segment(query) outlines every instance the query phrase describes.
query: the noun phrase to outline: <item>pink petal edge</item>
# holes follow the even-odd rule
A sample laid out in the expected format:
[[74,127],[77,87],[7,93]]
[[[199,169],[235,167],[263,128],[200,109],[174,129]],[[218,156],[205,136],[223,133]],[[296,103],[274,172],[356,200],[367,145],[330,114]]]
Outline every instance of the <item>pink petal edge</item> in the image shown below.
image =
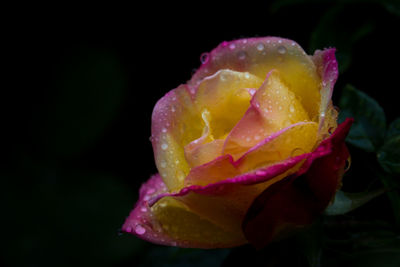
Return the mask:
[[[156,196],[149,200],[149,205],[152,206],[160,199],[167,196],[178,197],[184,196],[191,192],[201,194],[210,195],[220,191],[225,185],[234,184],[251,185],[267,181],[283,173],[291,168],[304,159],[306,160],[299,171],[294,175],[298,176],[305,173],[315,159],[322,157],[330,153],[332,148],[332,141],[336,142],[337,136],[342,137],[342,133],[348,131],[353,121],[352,119],[346,119],[343,123],[338,126],[334,133],[328,138],[321,142],[321,144],[312,152],[293,157],[271,166],[258,169],[252,172],[204,186],[193,185],[183,188],[178,192],[172,193],[166,192]],[[230,156],[233,165],[234,161]]]

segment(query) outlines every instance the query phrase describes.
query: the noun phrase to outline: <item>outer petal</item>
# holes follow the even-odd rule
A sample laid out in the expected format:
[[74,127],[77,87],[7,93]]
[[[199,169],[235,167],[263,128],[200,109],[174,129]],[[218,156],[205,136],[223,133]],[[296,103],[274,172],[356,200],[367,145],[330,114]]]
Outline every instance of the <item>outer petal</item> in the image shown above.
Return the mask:
[[286,39],[270,37],[258,38],[243,39],[230,42],[224,42],[221,44],[210,53],[208,61],[202,65],[192,78],[188,85],[192,88],[196,88],[201,81],[206,77],[211,75],[221,69],[229,69],[243,72],[247,71],[255,75],[264,80],[267,73],[273,69],[277,69],[282,74],[282,78],[288,86],[301,100],[302,105],[309,114],[311,118],[318,115],[320,98],[320,78],[317,73],[314,63],[306,54],[298,44],[290,40]]
[[164,197],[171,196],[184,203],[194,212],[204,218],[206,218],[227,231],[242,233],[241,228],[241,223],[248,209],[256,196],[257,196],[269,186],[279,180],[297,171],[306,158],[308,154],[304,154],[297,157],[291,158],[285,161],[266,168],[262,168],[250,173],[242,174],[238,176],[203,186],[193,185],[184,188],[177,193],[165,193],[152,200],[151,203],[155,203]]
[[151,208],[147,203],[150,198],[166,192],[166,187],[159,175],[155,175],[141,187],[139,200],[122,227],[123,232],[131,233],[147,241],[158,244],[164,245],[184,247],[209,248],[231,247],[240,245],[246,242],[241,232],[232,233],[224,230],[207,220],[190,211],[186,205],[172,198],[168,197],[164,198]]
[[337,50],[333,48],[322,50],[316,50],[312,58],[317,68],[317,71],[322,80],[321,97],[321,103],[319,113],[320,114],[319,121],[319,131],[321,135],[337,127],[337,111],[333,108],[331,100],[332,95],[335,83],[338,77],[338,66],[337,61],[335,57],[335,50]]
[[338,127],[331,137],[323,141],[317,149],[313,152],[299,171],[299,172],[282,180],[267,188],[254,202],[249,210],[243,223],[243,230],[248,240],[257,247],[263,247],[273,239],[278,237],[286,232],[310,223],[328,204],[333,197],[340,184],[344,166],[349,155],[344,141],[352,123],[352,120],[348,119]]
[[186,86],[181,86],[171,91],[158,101],[153,111],[152,118],[152,141],[156,165],[163,179],[169,190],[179,190],[183,185],[183,181],[190,169],[188,164],[185,159],[184,146],[201,136],[204,128],[206,126],[201,116],[194,107],[189,91]]

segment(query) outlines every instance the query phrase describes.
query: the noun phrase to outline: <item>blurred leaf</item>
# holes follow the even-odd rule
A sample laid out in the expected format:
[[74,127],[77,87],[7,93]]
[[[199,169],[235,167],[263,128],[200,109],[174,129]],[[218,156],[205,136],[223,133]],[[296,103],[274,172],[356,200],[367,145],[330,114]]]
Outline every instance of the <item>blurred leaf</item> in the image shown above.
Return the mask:
[[345,214],[365,204],[371,200],[381,195],[384,191],[382,188],[377,190],[368,192],[358,193],[346,193],[340,190],[336,193],[334,201],[331,205],[326,208],[325,214],[330,216],[335,215],[340,215]]
[[317,267],[321,266],[321,259],[323,243],[323,230],[321,220],[317,220],[313,225],[309,227],[305,230],[300,232],[296,237],[299,249],[303,252],[302,254],[306,257],[309,267]]
[[386,133],[386,140],[390,140],[393,137],[400,135],[400,118],[397,118],[390,124]]
[[[336,55],[339,65],[339,70],[342,74],[348,68],[351,62],[352,51],[353,47],[356,43],[375,29],[375,23],[370,18],[364,21],[361,17],[354,21],[354,15],[351,11],[346,9],[346,5],[336,5],[325,13],[311,36],[310,45],[310,53],[313,53],[316,49],[320,49],[328,47],[335,47],[337,50]],[[341,20],[338,22],[338,17]]]
[[174,267],[183,266],[181,267],[189,266],[198,267],[202,266],[213,267],[221,266],[221,264],[226,257],[229,253],[229,249],[220,249],[208,250],[194,249],[171,247],[155,246],[146,254],[141,263],[141,266],[152,267]]
[[384,144],[380,149],[377,155],[378,161],[385,171],[396,174],[400,174],[400,134],[398,135],[393,137]]
[[387,174],[381,174],[381,179],[387,190],[387,194],[391,202],[394,217],[397,225],[400,226],[400,179],[397,177],[393,177]]
[[76,155],[96,141],[100,137],[115,115],[123,99],[125,84],[125,79],[118,58],[109,51],[103,51],[92,49],[84,49],[75,53],[63,63],[64,68],[59,72],[53,88],[53,98],[49,102],[51,103],[45,116],[45,125],[39,135],[43,140],[45,147],[53,157],[55,155],[67,156]]
[[[383,221],[374,221],[368,220],[362,221],[358,221],[353,218],[344,217],[326,217],[325,232],[327,237],[325,240],[325,254],[322,262],[322,266],[332,267],[341,266],[398,266],[390,264],[399,263],[399,259],[398,255],[400,251],[400,235],[391,224]],[[364,258],[368,258],[367,262]]]
[[341,109],[340,116],[340,120],[349,117],[353,117],[355,121],[351,128],[346,141],[355,146],[369,152],[377,151],[383,142],[384,136],[386,129],[386,120],[384,112],[382,108],[375,100],[364,93],[356,89],[352,85],[347,85],[343,90],[339,105]]
[[385,1],[381,1],[381,2],[387,10],[391,13],[395,15],[400,16],[400,2],[397,0],[383,0]]

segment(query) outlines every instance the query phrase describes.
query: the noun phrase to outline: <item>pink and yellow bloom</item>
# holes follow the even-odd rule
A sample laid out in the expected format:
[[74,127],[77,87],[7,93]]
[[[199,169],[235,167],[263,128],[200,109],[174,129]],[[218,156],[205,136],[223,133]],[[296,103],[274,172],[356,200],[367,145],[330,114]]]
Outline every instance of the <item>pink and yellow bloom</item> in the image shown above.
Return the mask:
[[313,56],[308,56],[297,43],[290,40],[272,37],[235,40],[222,43],[210,53],[202,57],[203,64],[188,82],[169,92],[156,103],[152,116],[152,141],[156,163],[159,173],[153,176],[141,187],[139,200],[121,229],[154,243],[184,247],[209,248],[233,247],[250,242],[257,246],[262,246],[290,230],[308,224],[327,207],[340,185],[346,160],[349,156],[344,140],[352,121],[348,120],[337,126],[337,112],[331,102],[332,91],[338,75],[337,63],[334,49],[317,50]]

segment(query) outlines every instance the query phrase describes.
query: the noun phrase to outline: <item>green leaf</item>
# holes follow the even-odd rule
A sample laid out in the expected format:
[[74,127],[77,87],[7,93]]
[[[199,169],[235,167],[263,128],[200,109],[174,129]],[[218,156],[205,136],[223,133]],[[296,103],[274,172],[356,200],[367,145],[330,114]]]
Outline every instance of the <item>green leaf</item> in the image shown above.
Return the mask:
[[394,137],[393,137],[382,146],[377,154],[377,157],[380,164],[385,171],[395,174],[400,174],[400,134]]
[[390,124],[386,133],[386,135],[385,139],[388,140],[398,135],[400,135],[400,118],[397,118]]
[[340,190],[336,193],[334,201],[325,211],[325,214],[330,216],[335,215],[340,215],[345,214],[365,204],[371,200],[375,198],[384,193],[384,189],[380,189],[368,192],[356,193],[346,193]]
[[321,260],[323,241],[323,229],[321,220],[317,220],[312,226],[297,234],[296,238],[298,246],[302,253],[305,257],[308,263],[309,267],[321,267]]
[[339,105],[341,109],[340,116],[340,121],[347,117],[353,117],[355,121],[351,128],[346,141],[355,146],[369,152],[377,151],[383,143],[386,126],[386,120],[384,112],[382,108],[375,100],[364,93],[356,89],[352,85],[347,85],[343,90]]
[[387,190],[387,194],[391,203],[393,212],[395,219],[397,225],[400,226],[400,189],[400,179],[397,178],[399,177],[393,177],[387,174],[381,174],[381,176],[380,177],[383,183]]

